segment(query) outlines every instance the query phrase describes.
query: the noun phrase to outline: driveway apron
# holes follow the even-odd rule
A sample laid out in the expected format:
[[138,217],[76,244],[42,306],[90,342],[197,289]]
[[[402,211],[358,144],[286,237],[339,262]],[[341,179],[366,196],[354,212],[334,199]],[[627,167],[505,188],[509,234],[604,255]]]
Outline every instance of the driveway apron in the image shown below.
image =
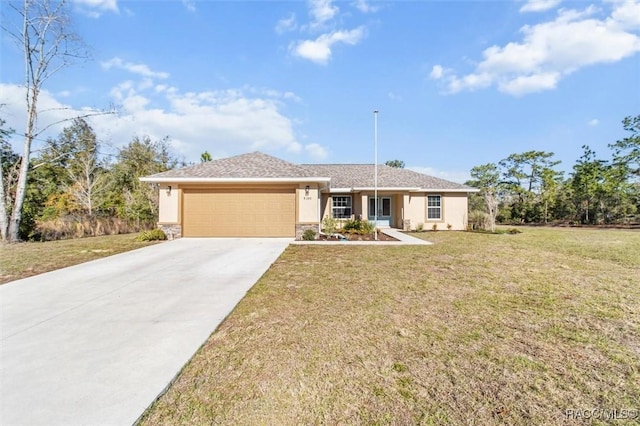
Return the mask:
[[0,286],[0,425],[131,425],[170,383],[184,365],[293,239],[191,239],[183,238],[13,282]]

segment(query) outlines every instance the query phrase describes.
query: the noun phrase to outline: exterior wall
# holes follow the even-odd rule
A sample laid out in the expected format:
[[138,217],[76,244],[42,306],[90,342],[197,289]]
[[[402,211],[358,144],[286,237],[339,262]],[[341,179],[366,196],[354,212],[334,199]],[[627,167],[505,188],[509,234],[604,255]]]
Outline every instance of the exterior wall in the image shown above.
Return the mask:
[[402,229],[415,230],[417,225],[421,223],[424,224],[426,221],[426,212],[425,208],[426,204],[426,197],[424,193],[407,193],[403,195],[403,220]]
[[317,186],[311,186],[310,185],[308,195],[306,191],[306,186],[301,185],[297,190],[297,223],[319,223],[318,200],[319,192]]
[[353,193],[349,195],[353,196],[352,197],[352,214],[355,219],[361,218],[362,219],[366,219],[366,215],[363,215],[363,210],[367,208],[363,206],[366,205],[366,199],[363,199],[360,193]]
[[441,229],[447,229],[446,227],[447,223],[452,225],[451,230],[466,230],[468,217],[468,197],[466,193],[445,193],[443,199],[443,206],[444,228],[438,228]]
[[[468,198],[466,193],[390,193],[380,192],[378,196],[390,196],[392,200],[392,227],[415,230],[417,225],[422,223],[426,230],[431,229],[432,225],[436,224],[439,230],[446,230],[449,223],[452,230],[465,230],[467,225],[467,219]],[[295,230],[296,238],[300,238],[305,229],[320,230],[322,218],[331,215],[332,209],[331,194],[320,192],[320,188],[314,184],[310,185],[309,193],[306,192],[306,185],[300,185],[296,186],[296,213]],[[183,189],[177,184],[172,184],[171,193],[167,194],[168,184],[162,184],[159,190],[159,216],[158,227],[164,230],[169,238],[178,238],[182,236],[182,203]],[[368,214],[368,198],[373,196],[373,192],[350,193],[352,199],[352,210],[354,217],[366,219]],[[442,219],[433,221],[426,218],[427,208],[427,195],[442,195]],[[235,187],[228,185],[204,185],[199,187],[205,189],[230,189]],[[263,186],[257,185],[251,187],[258,189]],[[190,184],[189,188],[196,187]]]
[[164,184],[160,186],[159,193],[159,215],[158,224],[180,224],[180,203],[182,196],[182,192],[178,185],[172,184],[171,187],[171,192],[167,195],[168,185]]
[[[448,230],[447,225],[451,225],[451,230],[465,230],[467,225],[467,193],[410,193],[403,196],[403,228],[408,226],[411,230],[415,230],[417,225],[422,223],[425,230],[431,230],[434,223],[438,230]],[[438,220],[427,220],[427,195],[441,195],[442,217]]]

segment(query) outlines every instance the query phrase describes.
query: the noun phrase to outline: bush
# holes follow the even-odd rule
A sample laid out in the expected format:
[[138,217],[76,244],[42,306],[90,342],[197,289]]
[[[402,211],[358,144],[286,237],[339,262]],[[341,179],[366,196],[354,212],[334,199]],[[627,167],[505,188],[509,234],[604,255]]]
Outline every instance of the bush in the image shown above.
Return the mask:
[[350,233],[364,235],[374,233],[375,227],[373,223],[366,220],[357,219],[347,220],[343,226],[343,231]]
[[438,229],[438,227],[436,223],[435,222],[432,226],[432,231],[437,231]]
[[143,231],[135,240],[143,242],[150,241],[155,241],[166,240],[167,238],[166,234],[160,229],[152,229],[154,230]]
[[105,235],[112,235],[137,232],[142,229],[154,226],[156,223],[133,222],[114,217],[91,217],[87,215],[67,215],[60,218],[38,221],[28,239],[34,241],[48,241],[98,236]]
[[337,220],[334,218],[330,216],[325,216],[322,221],[322,228],[324,232],[330,235],[335,233],[337,228]]
[[312,229],[307,229],[303,232],[302,239],[303,240],[308,241],[312,241],[316,239],[316,231]]
[[350,219],[345,222],[343,226],[343,230],[347,232],[351,232],[352,231],[356,233],[360,232],[362,227],[361,222],[363,221],[356,219]]
[[488,214],[482,211],[478,210],[474,210],[470,212],[469,217],[468,224],[471,230],[484,230],[488,228],[488,223],[490,219]]
[[424,229],[424,224],[423,222],[419,222],[416,226],[416,231],[418,232],[422,232]]

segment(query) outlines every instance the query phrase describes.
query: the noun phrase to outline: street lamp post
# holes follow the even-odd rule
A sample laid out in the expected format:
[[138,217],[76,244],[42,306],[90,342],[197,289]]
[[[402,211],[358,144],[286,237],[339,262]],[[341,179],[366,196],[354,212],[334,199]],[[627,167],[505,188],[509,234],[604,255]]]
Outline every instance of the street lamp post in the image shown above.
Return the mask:
[[378,110],[374,110],[374,174],[374,238],[377,242],[378,238],[377,231],[378,205],[378,197],[377,193],[378,183],[378,154],[377,150],[378,140],[378,130],[377,126],[378,114]]

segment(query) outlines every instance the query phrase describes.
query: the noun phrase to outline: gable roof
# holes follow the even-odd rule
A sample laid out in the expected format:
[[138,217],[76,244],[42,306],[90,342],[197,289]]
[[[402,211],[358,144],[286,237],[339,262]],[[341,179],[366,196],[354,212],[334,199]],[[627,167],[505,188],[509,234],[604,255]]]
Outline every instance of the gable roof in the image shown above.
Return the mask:
[[[162,172],[141,178],[142,181],[149,182],[183,183],[215,182],[329,182],[330,192],[362,190],[372,190],[374,186],[374,164],[307,164],[297,165],[260,152],[253,152]],[[385,165],[378,165],[378,189],[419,191],[424,190],[435,191],[474,192],[478,190],[464,185],[405,169],[395,168]]]
[[[392,189],[432,190],[475,191],[475,189],[461,184],[434,177],[406,169],[391,167],[383,164],[378,166],[378,187]],[[318,175],[331,176],[331,187],[338,189],[372,189],[374,185],[374,177],[375,173],[373,164],[305,164],[304,167]]]
[[259,152],[253,152],[227,158],[219,159],[190,166],[167,171],[144,177],[142,181],[153,182],[178,182],[183,181],[196,182],[208,181],[212,182],[241,180],[252,181],[326,181],[330,178],[320,178],[311,171],[303,167],[269,155]]

